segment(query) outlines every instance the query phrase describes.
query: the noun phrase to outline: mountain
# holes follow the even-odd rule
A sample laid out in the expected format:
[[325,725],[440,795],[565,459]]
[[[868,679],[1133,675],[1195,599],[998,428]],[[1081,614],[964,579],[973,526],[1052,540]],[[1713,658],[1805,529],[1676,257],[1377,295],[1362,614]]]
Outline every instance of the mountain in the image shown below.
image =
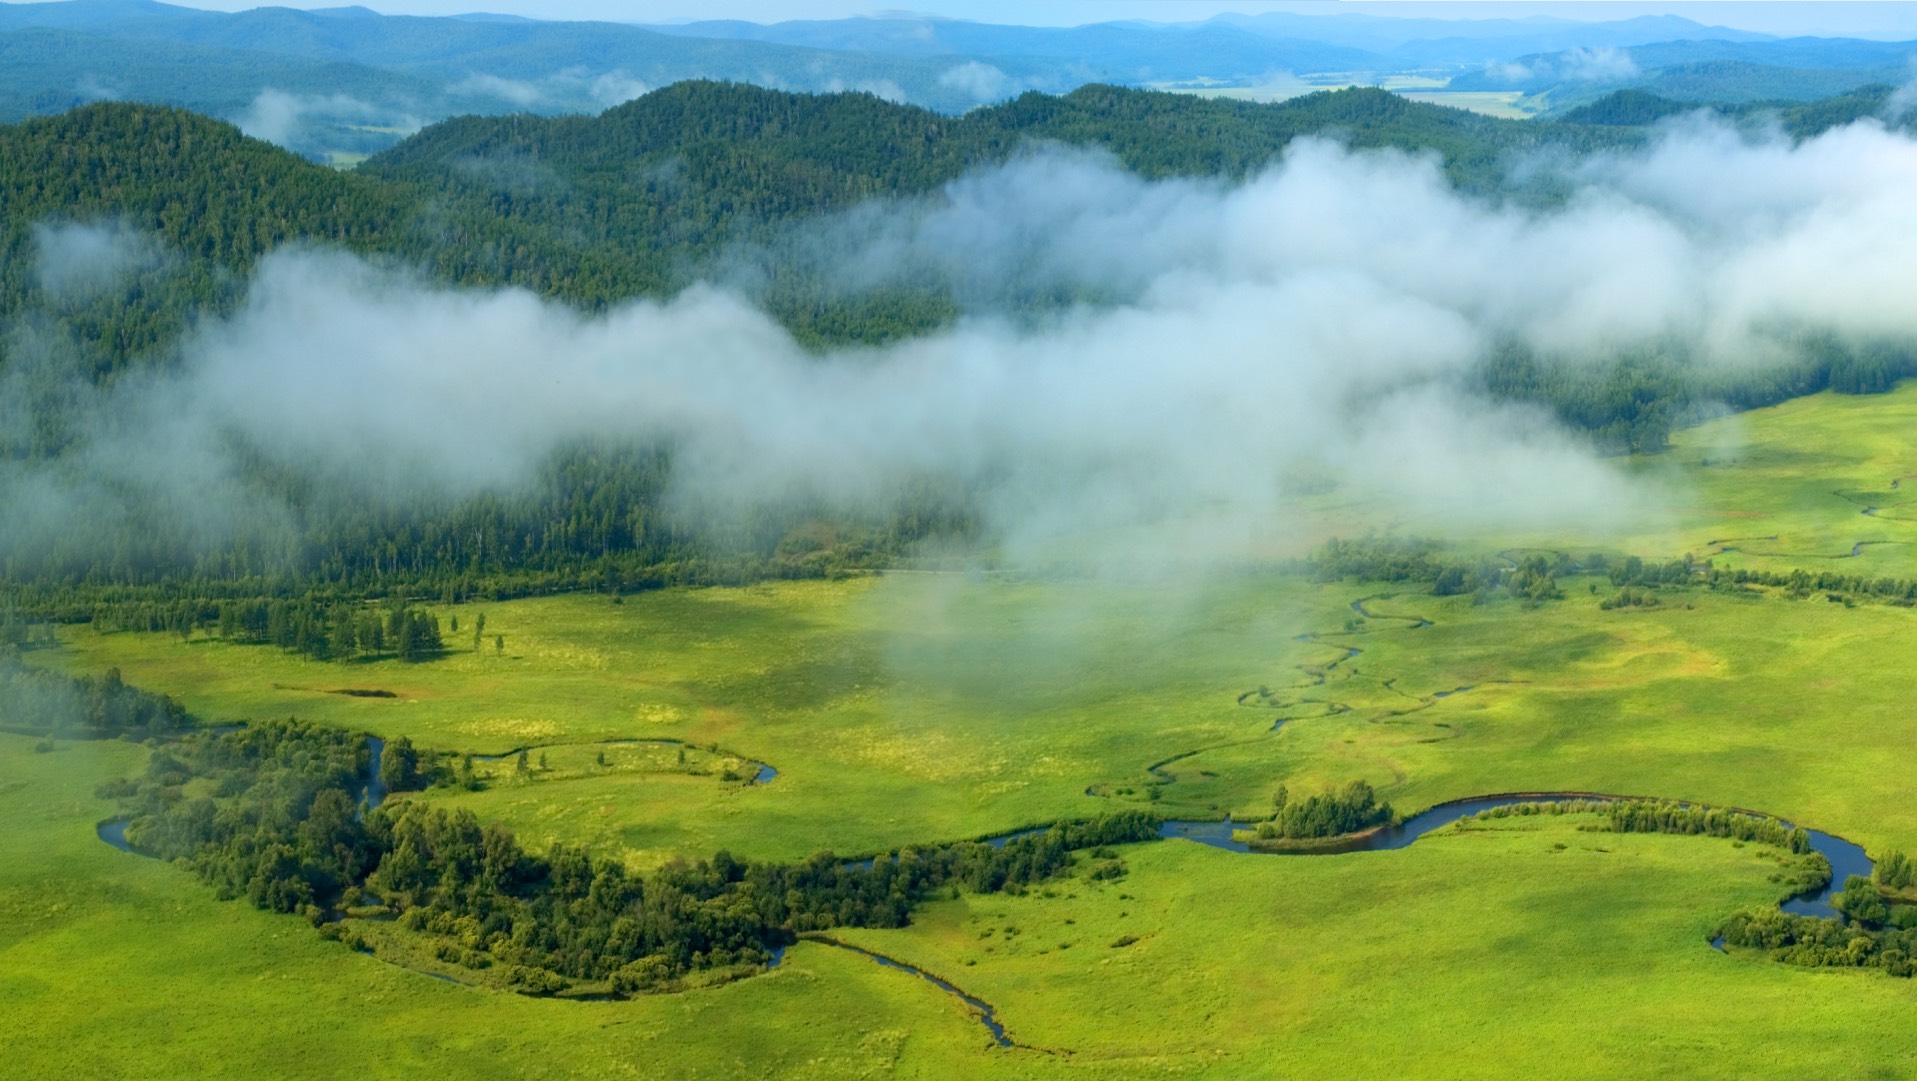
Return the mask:
[[1213,21],[1272,36],[1317,40],[1380,53],[1409,66],[1469,66],[1524,56],[1578,49],[1619,48],[1663,42],[1705,39],[1742,42],[1771,40],[1769,36],[1720,26],[1706,26],[1677,16],[1650,15],[1609,22],[1585,22],[1537,17],[1521,19],[1442,19],[1396,18],[1361,15],[1304,15],[1276,12],[1253,15],[1220,15]]
[[[87,389],[172,363],[174,344],[195,325],[238,307],[266,253],[298,246],[346,249],[377,265],[409,266],[427,282],[522,289],[584,311],[678,292],[699,279],[732,282],[808,345],[884,342],[936,330],[967,310],[1041,319],[1068,305],[1122,302],[1007,281],[977,290],[934,269],[847,291],[834,276],[844,250],[816,242],[835,213],[877,200],[912,203],[972,169],[1057,144],[1097,149],[1141,176],[1241,177],[1265,166],[1296,137],[1321,134],[1358,146],[1436,152],[1454,183],[1489,198],[1547,200],[1563,194],[1509,187],[1507,167],[1536,150],[1568,153],[1641,144],[1647,119],[1677,110],[1667,103],[1624,100],[1571,121],[1499,121],[1369,88],[1322,92],[1269,106],[1093,84],[1060,97],[1032,93],[957,117],[856,93],[803,95],[710,81],[675,84],[594,116],[465,116],[429,126],[351,171],[325,168],[218,121],[173,108],[104,101],[0,129],[0,362],[18,422],[0,431],[0,454],[15,462],[60,463],[92,424]],[[43,610],[90,611],[96,587],[249,589],[287,574],[356,596],[400,582],[431,595],[458,595],[806,573],[908,542],[957,512],[934,497],[910,515],[912,528],[859,524],[823,564],[790,565],[778,542],[804,518],[754,520],[752,548],[729,563],[709,563],[658,513],[666,468],[656,453],[586,451],[554,463],[523,498],[373,505],[317,476],[262,465],[233,478],[221,499],[271,498],[293,533],[265,532],[225,554],[197,546],[195,500],[164,497],[128,505],[110,536],[60,535],[8,573],[47,585]],[[1671,411],[1645,410],[1641,394],[1681,401],[1689,388],[1676,368],[1621,382],[1582,381],[1514,361],[1490,386],[1496,393],[1543,405],[1606,439],[1656,440]],[[117,253],[112,282],[71,288],[45,272],[47,252],[74,243]],[[1864,96],[1779,110],[1787,129],[1807,133],[1881,107]],[[1737,388],[1741,403],[1768,401],[1824,385],[1808,380]]]
[[602,22],[557,22],[479,15],[452,17],[385,16],[363,7],[206,11],[147,0],[62,0],[52,3],[0,3],[0,121],[53,112],[89,101],[119,99],[174,105],[219,117],[316,160],[347,164],[391,146],[423,125],[461,114],[594,114],[662,86],[694,79],[733,81],[806,94],[857,91],[955,116],[1032,91],[1058,95],[1085,85],[1261,86],[1282,75],[1335,85],[1378,82],[1396,72],[1455,78],[1450,89],[1519,91],[1561,109],[1623,86],[1697,100],[1805,99],[1891,78],[1908,50],[1878,42],[1769,38],[1662,15],[1595,24],[1555,19],[1444,20],[1270,13],[1183,24],[1107,23],[1065,28],[1009,26],[912,16],[754,23],[717,21],[652,27]]
[[1765,41],[1700,40],[1663,42],[1602,51],[1579,50],[1523,56],[1508,62],[1493,63],[1453,79],[1448,89],[1516,91],[1549,100],[1557,109],[1589,101],[1618,88],[1630,87],[1669,98],[1728,103],[1770,100],[1813,100],[1873,84],[1906,82],[1911,61],[1917,57],[1917,42],[1884,42],[1849,39],[1795,38]]
[[1130,84],[1203,79],[1228,80],[1256,79],[1278,72],[1301,73],[1389,71],[1403,67],[1401,62],[1374,52],[1300,38],[1288,39],[1250,33],[1226,23],[1151,28],[1109,23],[1066,28],[1007,26],[948,19],[888,17],[758,24],[734,21],[693,23],[655,28],[663,32],[694,38],[748,40],[899,56],[959,56],[985,58],[995,63],[1008,58],[1043,59],[1090,80]]
[[[212,110],[231,120],[263,93],[324,98],[295,104],[308,113],[349,112],[360,127],[399,132],[460,112],[596,112],[659,86],[694,78],[727,79],[798,91],[863,90],[953,113],[1027,89],[1066,90],[1090,78],[1058,70],[1059,65],[1010,59],[990,66],[959,59],[891,56],[754,41],[687,38],[616,23],[548,22],[520,19],[383,16],[360,7],[307,11],[265,7],[236,13],[211,12],[140,0],[63,0],[45,4],[0,3],[0,40],[24,34],[10,52],[34,58],[30,64],[0,69],[0,98],[37,113],[70,105],[80,86],[86,99],[111,96]],[[288,144],[314,156],[340,147],[336,122],[325,133],[297,133]],[[203,85],[182,89],[173,73],[199,69]],[[113,78],[122,62],[135,68],[137,77]],[[48,30],[74,34],[56,48]],[[316,64],[336,65],[315,79]]]

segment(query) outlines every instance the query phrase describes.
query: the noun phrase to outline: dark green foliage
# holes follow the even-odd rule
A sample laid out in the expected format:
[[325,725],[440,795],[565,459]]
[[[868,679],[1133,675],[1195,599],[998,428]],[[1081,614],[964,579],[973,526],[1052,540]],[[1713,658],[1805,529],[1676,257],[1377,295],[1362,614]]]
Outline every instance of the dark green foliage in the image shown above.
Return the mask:
[[1851,919],[1867,925],[1881,925],[1889,919],[1889,907],[1873,880],[1864,876],[1852,875],[1847,878],[1843,890],[1833,898],[1832,905]]
[[1834,920],[1786,913],[1773,908],[1741,912],[1730,918],[1718,932],[1726,945],[1766,950],[1774,960],[1810,967],[1877,967],[1895,977],[1910,978],[1917,973],[1912,960],[1917,957],[1917,932],[1906,928],[1878,930]]
[[147,360],[200,314],[227,310],[242,297],[246,272],[267,251],[292,243],[330,244],[365,253],[396,249],[391,238],[410,229],[411,198],[371,181],[311,164],[270,144],[246,138],[234,127],[177,109],[100,102],[56,116],[0,128],[0,322],[50,305],[38,282],[31,226],[46,221],[118,221],[157,240],[167,258],[141,272],[128,288],[102,293],[84,302],[60,301],[51,332],[74,350],[81,365],[99,378]]
[[1337,837],[1387,824],[1394,820],[1394,812],[1388,803],[1378,803],[1371,785],[1361,780],[1354,780],[1340,790],[1311,796],[1301,800],[1292,800],[1281,795],[1273,822],[1261,823],[1256,832],[1260,838],[1293,840]]
[[1794,827],[1770,817],[1723,809],[1668,802],[1623,801],[1609,803],[1602,808],[1611,829],[1617,832],[1659,833],[1685,835],[1701,835],[1768,844],[1802,855],[1812,853],[1809,833],[1800,827]]
[[1625,587],[1612,596],[1601,601],[1599,607],[1603,610],[1613,610],[1622,608],[1658,607],[1660,601],[1655,592],[1635,587]]
[[1318,581],[1334,581],[1347,578],[1379,582],[1430,581],[1434,596],[1473,594],[1480,604],[1501,593],[1519,599],[1527,609],[1562,596],[1556,577],[1579,569],[1566,555],[1531,554],[1515,565],[1489,560],[1466,562],[1447,560],[1440,553],[1438,543],[1415,536],[1371,535],[1354,541],[1333,538],[1291,569],[1309,574]]
[[[127,803],[127,839],[136,850],[167,860],[184,859],[225,898],[245,897],[260,908],[301,913],[316,921],[338,902],[344,889],[359,884],[378,861],[380,847],[356,812],[371,762],[364,736],[289,720],[264,722],[234,732],[195,734],[155,752],[141,781],[128,790],[122,785],[113,792]],[[188,781],[203,777],[212,795],[186,793]]]
[[[1644,132],[1614,125],[1500,121],[1361,88],[1260,105],[1092,85],[1058,98],[1034,94],[954,118],[857,94],[796,95],[722,82],[677,83],[595,117],[467,117],[432,126],[352,174],[322,168],[214,121],[174,109],[106,102],[0,130],[0,351],[0,371],[31,352],[79,383],[110,384],[132,370],[167,364],[185,327],[236,307],[261,256],[292,244],[338,247],[385,264],[415,266],[432,282],[520,287],[585,310],[673,292],[704,276],[751,282],[766,307],[806,343],[890,341],[946,324],[973,300],[938,275],[864,292],[833,286],[801,241],[819,218],[869,200],[918,198],[972,169],[1055,143],[1102,148],[1140,175],[1241,178],[1265,167],[1299,135],[1329,133],[1353,146],[1437,152],[1454,184],[1489,198],[1557,198],[1507,190],[1503,169],[1512,152],[1635,145]],[[38,617],[192,631],[219,619],[222,601],[311,601],[329,611],[305,636],[311,656],[375,656],[398,649],[330,621],[340,601],[511,596],[584,588],[616,593],[678,583],[733,583],[766,577],[832,575],[881,565],[924,538],[977,536],[974,494],[926,483],[875,514],[826,505],[757,512],[722,537],[694,535],[663,510],[672,447],[578,446],[557,453],[519,493],[385,503],[240,453],[231,497],[270,507],[228,545],[196,544],[192,507],[134,507],[126,527],[105,536],[72,533],[31,551],[9,546],[0,574],[24,584],[17,607]],[[1913,369],[1907,345],[1803,337],[1800,362],[1763,374],[1694,365],[1675,350],[1628,356],[1595,367],[1505,346],[1484,362],[1479,388],[1495,398],[1541,402],[1606,448],[1652,450],[1707,402],[1747,408],[1830,386],[1859,393],[1883,389]],[[151,241],[154,251],[114,288],[83,296],[52,296],[35,275],[35,227],[48,222],[106,223]],[[1375,577],[1436,580],[1440,590],[1489,596],[1504,589],[1532,604],[1555,595],[1555,584],[1493,564],[1431,569],[1405,551]],[[57,460],[85,430],[56,393],[33,407],[34,429],[0,452],[24,459]],[[1023,315],[1111,299],[1043,285],[983,299]],[[1819,124],[1849,115],[1835,105]]]
[[[330,604],[309,599],[224,601],[216,604],[218,634],[229,641],[266,643],[319,660],[347,660],[390,656],[406,662],[426,660],[445,651],[436,617],[402,604],[392,606],[383,613],[374,607],[352,603]],[[153,629],[151,619],[143,628],[139,618],[144,610],[131,606],[121,606],[96,613],[96,623],[127,629]]]
[[1448,577],[1447,572],[1454,569],[1438,557],[1439,543],[1416,536],[1368,535],[1356,540],[1330,539],[1310,556],[1301,567],[1319,581],[1333,581],[1350,578],[1372,581],[1435,581],[1460,582],[1467,569],[1459,565],[1457,578]]
[[382,787],[389,793],[405,792],[423,788],[431,777],[422,771],[419,753],[407,737],[399,736],[385,742],[380,758],[379,779]]
[[1482,390],[1492,398],[1542,403],[1568,426],[1588,433],[1598,448],[1616,453],[1663,451],[1673,428],[1700,420],[1726,405],[1739,409],[1757,408],[1826,389],[1847,393],[1880,393],[1917,372],[1917,357],[1910,342],[1884,337],[1849,342],[1826,333],[1785,334],[1783,343],[1791,349],[1789,362],[1758,368],[1737,368],[1699,364],[1676,342],[1659,349],[1636,350],[1594,365],[1588,358],[1573,359],[1542,356],[1519,344],[1508,342],[1491,351],[1476,372]]
[[[1890,879],[1905,881],[1910,877],[1910,864],[1900,853],[1889,853],[1879,864],[1875,879],[1852,875],[1831,903],[1854,922],[1786,913],[1776,908],[1738,912],[1718,932],[1726,945],[1764,949],[1776,960],[1814,967],[1878,967],[1901,979],[1917,975],[1917,907],[1894,904],[1884,896],[1886,866]],[[1794,896],[1822,889],[1831,881],[1829,863],[1812,850],[1808,831],[1766,816],[1670,802],[1624,801],[1596,798],[1514,804],[1479,812],[1482,818],[1543,814],[1600,814],[1606,818],[1606,828],[1612,831],[1712,836],[1771,845],[1808,857],[1799,873],[1778,880]]]
[[1898,851],[1890,851],[1878,860],[1873,873],[1874,880],[1881,888],[1892,891],[1909,890],[1917,886],[1917,861]]
[[1642,126],[1652,124],[1662,119],[1698,108],[1695,104],[1673,101],[1642,90],[1624,89],[1556,116],[1561,123],[1618,126]]
[[103,677],[71,677],[26,667],[17,656],[0,653],[0,729],[81,738],[103,738],[124,735],[145,738],[178,732],[196,723],[179,703],[164,695],[152,694],[124,684],[117,668],[109,669]]
[[[554,994],[572,980],[608,981],[620,993],[668,987],[691,971],[756,964],[803,932],[842,926],[897,927],[932,893],[958,886],[982,892],[1017,890],[1070,869],[1073,850],[1154,839],[1158,820],[1135,811],[1056,827],[997,845],[975,842],[908,848],[886,857],[851,864],[825,853],[797,865],[749,864],[722,852],[709,861],[677,863],[642,876],[580,848],[556,844],[542,859],[523,852],[508,829],[480,823],[471,813],[406,802],[384,805],[361,818],[355,811],[371,764],[365,736],[284,720],[225,734],[200,733],[156,751],[142,777],[103,786],[103,794],[124,800],[129,812],[128,840],[137,850],[165,859],[184,859],[224,896],[323,922],[370,889],[410,929],[441,938],[436,955],[467,967],[510,966],[509,983],[528,994]],[[424,779],[411,744],[398,738],[385,748],[380,777],[392,791],[415,786]],[[1115,857],[1098,864],[1123,868]]]
[[770,950],[795,942],[797,934],[840,926],[895,927],[906,924],[911,908],[936,892],[957,884],[980,893],[1019,889],[1068,869],[1073,849],[1156,838],[1157,820],[1135,812],[1056,828],[995,846],[975,842],[905,849],[892,856],[853,864],[824,853],[798,865],[749,864],[722,852],[709,861],[672,865],[641,877],[582,848],[557,845],[542,859],[524,855],[503,828],[480,825],[469,812],[453,813],[423,805],[403,805],[389,817],[383,809],[368,820],[389,853],[369,884],[402,911],[407,927],[451,938],[492,961],[584,980],[609,980],[619,992],[659,989],[692,971],[764,962]]

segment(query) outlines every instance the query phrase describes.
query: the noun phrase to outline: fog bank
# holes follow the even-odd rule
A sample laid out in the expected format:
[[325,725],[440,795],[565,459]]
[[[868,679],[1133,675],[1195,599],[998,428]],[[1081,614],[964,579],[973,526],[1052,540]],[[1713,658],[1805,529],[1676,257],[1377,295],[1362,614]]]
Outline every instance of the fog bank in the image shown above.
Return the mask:
[[[982,493],[989,527],[1013,555],[1075,549],[1115,563],[1218,559],[1277,548],[1300,536],[1300,476],[1331,477],[1433,527],[1500,529],[1540,526],[1590,536],[1657,511],[1662,501],[1538,411],[1490,402],[1474,391],[1473,370],[1497,343],[1516,341],[1567,363],[1603,363],[1625,349],[1675,349],[1705,365],[1775,364],[1805,329],[1861,339],[1917,336],[1917,309],[1901,301],[1917,278],[1917,144],[1866,122],[1794,146],[1691,117],[1670,124],[1646,152],[1592,157],[1562,170],[1576,194],[1550,211],[1496,205],[1452,192],[1433,159],[1301,139],[1270,169],[1244,183],[1139,180],[1094,154],[1045,151],[964,178],[929,199],[866,207],[810,229],[803,251],[848,294],[910,279],[948,283],[975,312],[947,330],[889,347],[809,353],[739,291],[711,284],[589,318],[521,292],[446,290],[333,253],[285,250],[262,261],[245,307],[186,340],[178,366],[95,393],[70,385],[82,437],[61,463],[0,466],[0,495],[20,509],[6,542],[17,546],[100,513],[128,525],[135,493],[194,500],[235,474],[234,449],[360,486],[375,500],[513,489],[558,447],[586,439],[673,445],[677,506],[716,515],[809,501],[880,508],[903,484],[933,476]],[[42,232],[43,280],[93,288],[142,241],[52,228]],[[1043,315],[997,310],[1020,292],[1064,288],[1098,299]],[[238,503],[206,508],[207,544],[239,520],[274,521],[274,507]],[[2,375],[9,397],[51,377],[20,360]],[[36,417],[0,409],[0,435]]]

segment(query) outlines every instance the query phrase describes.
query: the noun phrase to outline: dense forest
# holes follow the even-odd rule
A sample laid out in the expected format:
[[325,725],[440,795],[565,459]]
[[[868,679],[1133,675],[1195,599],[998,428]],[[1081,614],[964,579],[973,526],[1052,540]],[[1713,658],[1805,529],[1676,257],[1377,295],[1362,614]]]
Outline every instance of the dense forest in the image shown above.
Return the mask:
[[[1645,120],[1671,109],[1624,92],[1564,121],[1501,121],[1369,89],[1321,92],[1272,106],[1092,85],[1058,98],[1035,93],[955,118],[858,94],[799,95],[721,82],[675,84],[592,117],[465,117],[434,125],[349,173],[321,167],[214,121],[175,109],[106,102],[0,129],[0,377],[24,420],[0,426],[0,461],[57,462],[87,438],[77,387],[104,387],[174,362],[173,347],[191,327],[240,305],[259,259],[289,245],[338,248],[448,284],[520,287],[589,312],[718,276],[749,290],[804,343],[884,342],[946,324],[974,303],[1032,311],[1109,300],[1068,290],[968,296],[937,273],[852,291],[823,281],[811,224],[869,199],[919,198],[967,171],[1045,145],[1096,146],[1142,177],[1242,177],[1269,163],[1297,136],[1323,132],[1357,146],[1436,152],[1456,186],[1482,198],[1548,202],[1564,194],[1513,183],[1513,156],[1543,149],[1572,153],[1642,144]],[[563,448],[523,488],[458,498],[376,502],[314,476],[251,458],[214,493],[232,504],[272,508],[210,547],[191,507],[101,492],[106,518],[125,524],[3,545],[11,608],[45,619],[202,625],[226,602],[308,599],[323,607],[370,598],[448,601],[576,589],[631,590],[673,584],[823,575],[881,566],[930,538],[976,538],[975,494],[927,483],[874,513],[821,505],[752,512],[721,537],[693,534],[663,504],[674,448],[599,444]],[[1609,366],[1572,365],[1506,345],[1482,363],[1478,389],[1492,397],[1542,403],[1605,449],[1652,450],[1711,402],[1750,407],[1822,389],[1879,392],[1917,369],[1906,342],[1852,343],[1806,338],[1796,363],[1764,372],[1707,373],[1677,351],[1619,358]],[[121,243],[122,277],[111,289],[54,281],[36,267],[51,230],[73,223],[111,230]],[[1887,91],[1865,90],[1829,102],[1725,109],[1808,134],[1883,106]],[[1557,595],[1548,568],[1460,567],[1440,591],[1513,591],[1535,603]]]
[[[255,724],[233,731],[195,733],[157,747],[142,775],[109,782],[100,794],[122,801],[128,843],[142,853],[187,864],[225,898],[243,898],[263,909],[300,914],[335,938],[358,942],[351,924],[337,922],[349,912],[397,917],[402,928],[430,936],[439,959],[473,969],[500,968],[508,985],[530,994],[556,993],[576,980],[608,985],[615,994],[668,989],[692,973],[753,970],[802,933],[838,927],[903,927],[915,906],[939,891],[1015,892],[1071,869],[1076,851],[1156,838],[1158,820],[1136,811],[1060,825],[995,844],[968,842],[911,847],[873,859],[849,861],[826,852],[794,865],[746,862],[721,851],[709,860],[676,863],[643,875],[580,847],[557,845],[541,856],[525,852],[509,830],[418,800],[365,808],[374,770],[366,736],[289,719]],[[394,791],[426,786],[443,772],[395,743],[380,770],[380,780]],[[1107,853],[1096,869],[1110,877],[1123,863]]]

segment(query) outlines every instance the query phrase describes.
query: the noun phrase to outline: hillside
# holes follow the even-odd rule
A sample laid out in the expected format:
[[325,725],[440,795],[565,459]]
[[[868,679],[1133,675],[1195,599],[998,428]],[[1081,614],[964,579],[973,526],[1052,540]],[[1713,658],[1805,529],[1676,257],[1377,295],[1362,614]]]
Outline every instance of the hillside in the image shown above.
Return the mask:
[[[1562,192],[1505,186],[1506,167],[1531,152],[1635,146],[1648,136],[1642,120],[1675,107],[1640,97],[1563,122],[1503,122],[1360,88],[1264,106],[1094,85],[1057,98],[1033,94],[958,119],[860,94],[798,95],[718,82],[679,83],[594,117],[465,117],[430,127],[350,174],[324,168],[213,120],[175,109],[102,103],[0,129],[0,379],[15,379],[34,423],[4,429],[15,461],[58,461],[84,432],[86,386],[112,386],[128,373],[172,364],[174,343],[195,323],[239,308],[258,260],[282,247],[338,248],[448,284],[519,287],[585,311],[603,311],[632,298],[669,296],[699,280],[729,281],[810,347],[896,341],[946,326],[969,310],[1037,321],[1070,307],[1111,305],[1126,296],[1010,277],[979,286],[935,269],[846,289],[819,230],[836,213],[877,200],[933,208],[939,188],[970,171],[1053,145],[1098,148],[1143,177],[1248,177],[1305,134],[1438,155],[1455,185],[1488,205],[1510,200],[1547,208]],[[547,462],[532,490],[510,500],[370,505],[294,473],[246,473],[234,498],[292,500],[299,545],[267,539],[217,564],[192,554],[193,514],[172,500],[140,508],[109,558],[87,543],[57,545],[48,562],[13,569],[97,583],[145,580],[158,566],[193,565],[195,576],[314,574],[351,591],[400,575],[438,591],[551,589],[599,579],[654,580],[669,563],[675,580],[737,579],[875,558],[930,531],[968,527],[963,494],[927,488],[897,521],[870,520],[805,534],[808,509],[753,519],[732,562],[707,565],[658,511],[666,466],[652,447]],[[1821,389],[1882,390],[1911,369],[1911,356],[1895,350],[1854,357],[1846,343],[1816,339],[1795,365],[1750,372],[1694,371],[1680,354],[1619,357],[1612,366],[1566,367],[1509,347],[1484,358],[1475,383],[1491,398],[1539,403],[1607,449],[1656,449],[1699,408],[1758,405]],[[89,285],[43,260],[72,244],[113,253],[118,278]],[[1788,122],[1805,133],[1858,116],[1868,96],[1808,106]]]

